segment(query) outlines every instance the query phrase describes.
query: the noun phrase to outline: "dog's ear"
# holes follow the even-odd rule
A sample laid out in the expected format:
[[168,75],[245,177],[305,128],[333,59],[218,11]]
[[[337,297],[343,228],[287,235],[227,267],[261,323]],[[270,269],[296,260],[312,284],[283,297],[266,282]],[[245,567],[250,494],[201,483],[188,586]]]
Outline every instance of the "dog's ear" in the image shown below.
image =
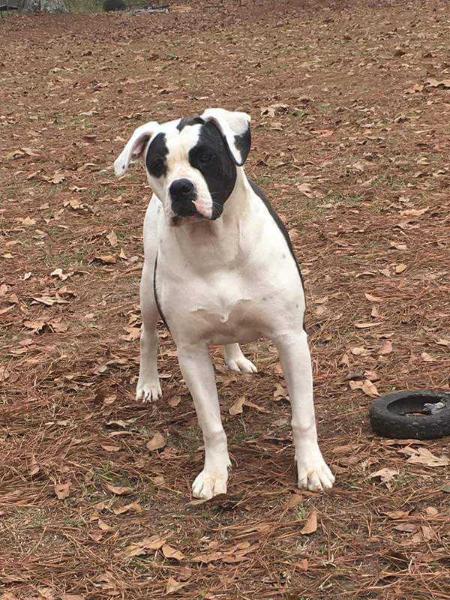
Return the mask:
[[227,110],[219,108],[212,108],[204,111],[201,117],[205,122],[210,122],[214,123],[221,133],[228,147],[230,153],[236,165],[241,166],[245,163],[250,150],[251,142],[250,122],[251,118],[247,113]]
[[149,139],[150,139],[160,125],[157,122],[151,121],[137,128],[128,141],[121,153],[114,163],[114,170],[117,177],[124,175],[128,168],[132,158],[137,158],[141,156]]

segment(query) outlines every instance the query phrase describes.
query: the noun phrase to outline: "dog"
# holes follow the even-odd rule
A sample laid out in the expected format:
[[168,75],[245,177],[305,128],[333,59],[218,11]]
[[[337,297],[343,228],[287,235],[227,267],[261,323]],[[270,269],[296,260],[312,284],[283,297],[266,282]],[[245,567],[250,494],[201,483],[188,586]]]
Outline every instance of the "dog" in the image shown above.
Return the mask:
[[115,174],[119,177],[124,176],[133,158],[144,158],[148,181],[153,193],[146,213],[144,225],[144,263],[140,288],[142,323],[140,369],[136,395],[138,400],[153,401],[162,396],[157,366],[158,341],[156,327],[161,316],[176,343],[180,369],[192,396],[204,440],[205,457],[204,468],[193,482],[193,497],[207,499],[227,492],[228,469],[231,465],[227,448],[227,439],[222,424],[213,366],[208,351],[208,345],[224,345],[225,362],[231,370],[246,373],[256,372],[256,366],[244,356],[239,345],[262,337],[269,338],[277,347],[287,383],[292,412],[292,425],[299,486],[311,490],[324,490],[333,487],[334,476],[322,457],[317,438],[313,400],[313,375],[307,336],[303,326],[305,301],[302,276],[286,229],[261,190],[245,175],[243,167],[251,147],[250,116],[245,113],[212,108],[193,118],[183,118],[160,124],[154,120],[137,128],[114,163]]

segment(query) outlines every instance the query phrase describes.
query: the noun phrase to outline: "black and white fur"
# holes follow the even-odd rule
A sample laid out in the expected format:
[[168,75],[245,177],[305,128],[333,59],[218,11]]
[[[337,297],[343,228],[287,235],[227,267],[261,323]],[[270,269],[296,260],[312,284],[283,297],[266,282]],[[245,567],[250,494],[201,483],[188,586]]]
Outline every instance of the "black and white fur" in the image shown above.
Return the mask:
[[208,350],[210,344],[223,344],[226,362],[230,369],[247,373],[256,372],[256,367],[243,354],[239,345],[263,337],[269,338],[278,348],[289,391],[299,486],[314,490],[332,488],[334,477],[323,458],[318,445],[314,413],[312,369],[307,337],[303,327],[305,303],[302,279],[287,232],[260,190],[246,176],[242,167],[250,150],[250,118],[246,113],[209,108],[201,116],[164,123],[150,122],[136,129],[115,163],[117,177],[126,173],[132,157],[144,157],[149,184],[154,193],[147,210],[144,226],[145,259],[141,283],[141,304],[143,323],[141,342],[141,363],[136,398],[147,402],[159,398],[161,393],[157,367],[158,343],[156,325],[160,317],[164,319],[176,343],[181,371],[192,395],[204,439],[205,453],[204,469],[193,482],[193,496],[208,499],[226,491],[230,464],[226,435],[223,429],[213,367]]

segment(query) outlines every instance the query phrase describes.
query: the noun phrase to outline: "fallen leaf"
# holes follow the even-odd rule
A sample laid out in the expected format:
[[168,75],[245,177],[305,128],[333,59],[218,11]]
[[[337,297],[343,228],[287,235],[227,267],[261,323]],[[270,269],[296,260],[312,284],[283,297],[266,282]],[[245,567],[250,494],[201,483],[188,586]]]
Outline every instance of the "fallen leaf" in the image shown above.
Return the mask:
[[107,489],[112,493],[116,495],[127,495],[133,492],[133,490],[131,487],[123,486],[114,486],[109,484],[105,484]]
[[390,519],[395,520],[406,518],[409,516],[409,511],[405,511],[399,510],[397,511],[390,511],[385,513]]
[[287,501],[284,508],[286,510],[290,510],[297,507],[303,500],[303,497],[299,494],[294,493],[291,496]]
[[381,482],[387,485],[390,482],[399,474],[399,471],[397,470],[387,468],[383,468],[376,472],[371,474],[369,477],[370,479],[375,478],[380,478]]
[[414,449],[414,454],[407,459],[407,463],[419,464],[431,467],[441,467],[449,465],[450,461],[448,457],[443,455],[440,458],[431,453],[428,449],[423,447],[418,448]]
[[139,542],[127,546],[123,552],[123,556],[130,558],[135,556],[139,556],[147,554],[151,551],[156,551],[163,547],[166,543],[166,541],[158,536],[159,535],[155,535],[144,539]]
[[383,299],[368,293],[363,294],[365,295],[366,299],[372,302],[377,302],[379,303],[383,301]]
[[166,583],[166,587],[165,591],[166,595],[176,592],[186,585],[186,583],[184,582],[179,582],[174,579],[172,577],[168,579]]
[[158,450],[164,448],[166,444],[166,440],[164,436],[159,432],[157,432],[149,442],[147,442],[146,446],[148,450],[153,451]]
[[181,401],[181,397],[179,396],[173,396],[169,398],[167,402],[168,402],[169,406],[174,407],[178,406],[179,405]]
[[120,515],[131,511],[139,513],[143,512],[143,507],[138,503],[140,502],[132,502],[132,503],[125,505],[121,507],[113,508],[113,513],[116,515]]
[[449,89],[450,87],[450,79],[445,79],[440,81],[433,78],[430,78],[425,81],[426,85],[433,88],[437,88],[441,87],[445,89]]
[[97,524],[99,528],[103,531],[108,531],[108,532],[113,530],[113,527],[112,527],[100,519],[98,519]]
[[436,362],[436,359],[426,352],[422,352],[421,355],[422,360],[425,362]]
[[110,452],[115,452],[120,451],[121,447],[119,446],[102,444],[101,446],[105,451]]
[[377,354],[384,355],[391,353],[393,349],[392,342],[389,340],[384,340]]
[[361,390],[368,396],[374,398],[379,396],[380,395],[378,391],[376,386],[368,379],[364,380]]
[[167,544],[162,545],[162,552],[165,558],[173,559],[179,561],[183,560],[185,557],[182,552],[179,551]]
[[103,264],[116,264],[117,262],[117,257],[113,255],[99,255],[94,257],[94,260],[99,262]]
[[354,323],[355,327],[359,329],[363,329],[375,327],[380,325],[383,323],[377,322],[376,323],[370,322],[364,322],[362,323]]
[[278,383],[275,385],[275,389],[273,393],[273,399],[276,401],[281,401],[287,399],[288,395],[286,390],[283,386],[282,384]]
[[304,572],[305,572],[308,570],[309,562],[308,564],[308,559],[305,558],[298,561],[298,562],[294,564],[294,566]]
[[395,526],[394,527],[395,530],[407,533],[412,533],[416,531],[417,531],[418,527],[417,525],[410,523],[402,523]]
[[304,526],[303,527],[300,532],[301,535],[309,535],[313,533],[317,530],[317,512],[316,510],[312,510],[308,516]]
[[229,414],[234,416],[243,413],[243,407],[245,402],[245,398],[246,397],[242,396],[237,399],[229,409]]
[[117,245],[118,239],[116,234],[114,230],[113,230],[106,236],[112,247],[114,247]]
[[55,484],[54,486],[54,490],[56,495],[58,499],[62,500],[66,498],[70,495],[70,488],[71,484],[70,482],[66,482],[66,483]]
[[425,207],[427,208],[419,209],[408,209],[400,211],[401,216],[420,216],[426,213],[429,209],[429,207]]
[[407,265],[400,263],[395,266],[395,271],[398,275],[399,274],[403,272],[407,269]]

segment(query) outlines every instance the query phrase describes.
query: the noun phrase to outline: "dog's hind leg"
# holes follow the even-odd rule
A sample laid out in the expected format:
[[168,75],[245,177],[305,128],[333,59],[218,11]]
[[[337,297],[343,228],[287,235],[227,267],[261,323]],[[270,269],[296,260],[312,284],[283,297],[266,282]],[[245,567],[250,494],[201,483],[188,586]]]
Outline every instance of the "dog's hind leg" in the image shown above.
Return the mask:
[[205,453],[204,469],[196,478],[192,487],[194,497],[208,499],[219,494],[224,494],[227,490],[228,469],[230,462],[227,447],[227,439],[221,420],[220,409],[213,367],[206,345],[183,345],[178,347],[178,357],[181,370],[192,396],[198,419],[203,434]]
[[224,346],[225,361],[228,367],[232,370],[238,372],[249,373],[253,373],[257,372],[256,366],[249,360],[245,357],[240,348],[239,344],[235,343],[233,344],[229,344]]
[[153,401],[157,399],[162,395],[157,367],[157,359],[159,344],[156,330],[156,326],[159,319],[159,313],[156,301],[154,296],[153,281],[154,271],[145,261],[141,281],[141,291],[140,295],[141,301],[142,325],[140,344],[141,351],[140,358],[140,369],[138,382],[136,392],[136,399],[144,402]]

